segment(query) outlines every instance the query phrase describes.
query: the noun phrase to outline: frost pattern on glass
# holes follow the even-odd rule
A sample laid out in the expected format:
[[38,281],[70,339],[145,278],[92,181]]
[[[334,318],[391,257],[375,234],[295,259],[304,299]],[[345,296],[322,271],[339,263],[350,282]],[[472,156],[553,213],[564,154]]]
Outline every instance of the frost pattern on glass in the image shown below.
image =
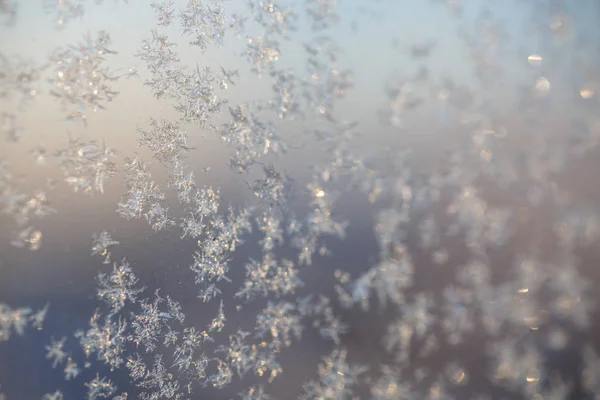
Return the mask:
[[[152,262],[169,264],[158,269],[136,260],[131,237],[108,217],[85,242],[94,267],[96,308],[74,332],[50,334],[40,346],[46,367],[65,379],[38,394],[43,400],[61,399],[75,386],[86,399],[178,399],[222,397],[259,400],[282,398],[276,384],[296,386],[293,398],[313,399],[590,398],[600,397],[600,362],[598,358],[595,276],[583,260],[594,261],[600,233],[597,187],[592,180],[583,190],[577,180],[590,179],[597,168],[599,122],[595,114],[599,64],[582,15],[565,1],[520,3],[523,44],[509,34],[498,3],[470,7],[458,1],[433,1],[424,7],[450,13],[470,77],[448,77],[438,67],[443,38],[410,40],[403,36],[374,42],[367,34],[370,49],[411,60],[417,68],[370,75],[368,86],[345,37],[362,34],[362,29],[337,0],[276,1],[164,0],[118,6],[150,8],[156,25],[143,34],[135,54],[136,63],[115,68],[120,42],[104,31],[86,35],[79,44],[58,46],[43,63],[0,52],[0,101],[8,107],[0,113],[0,144],[11,151],[29,140],[27,106],[50,99],[63,107],[61,118],[78,123],[65,146],[27,145],[32,168],[58,167],[69,190],[96,196],[69,196],[72,202],[111,200],[120,223],[138,227],[135,220],[146,220],[151,237],[177,239],[187,258],[174,266],[175,255],[152,254]],[[54,185],[35,189],[18,174],[9,153],[0,164],[0,208],[2,227],[16,257],[42,249],[51,231],[41,218],[57,213],[50,203]],[[91,137],[92,113],[107,109],[122,89],[138,84],[158,112],[140,116],[132,133],[135,154],[108,147],[103,137]],[[42,309],[0,301],[0,345],[43,329],[43,322],[60,314],[48,303]],[[210,167],[200,160],[206,137],[215,138],[227,159],[220,161],[245,200],[233,202],[229,185],[211,182]],[[59,29],[84,16],[84,0],[42,1],[42,9]],[[374,2],[356,8],[361,26],[375,23],[398,5]],[[0,0],[0,19],[18,24],[19,3]],[[303,157],[308,170],[285,167],[296,152]],[[295,360],[314,362],[311,373],[299,373]],[[303,345],[313,346],[320,359],[304,360]],[[381,129],[386,143],[368,143],[374,129]],[[555,359],[569,356],[570,374]],[[125,190],[112,198],[109,188],[113,183]],[[379,92],[379,99],[367,99],[362,91]],[[465,7],[477,15],[467,19]],[[382,70],[373,59],[368,67]]]

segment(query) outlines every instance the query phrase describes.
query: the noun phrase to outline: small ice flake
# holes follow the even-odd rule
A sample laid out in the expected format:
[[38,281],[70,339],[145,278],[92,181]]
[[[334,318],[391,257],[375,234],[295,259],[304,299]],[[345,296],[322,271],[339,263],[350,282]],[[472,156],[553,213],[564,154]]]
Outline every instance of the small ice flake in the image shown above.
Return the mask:
[[66,364],[64,369],[65,377],[66,380],[70,380],[73,379],[78,376],[81,371],[77,365],[72,359],[73,358],[69,357]]
[[50,345],[46,346],[47,353],[46,358],[52,360],[52,367],[54,368],[63,362],[67,355],[63,348],[66,339],[64,336],[60,341],[56,341],[52,337]]
[[[63,394],[61,391],[58,390],[52,393],[46,393],[42,398],[42,400],[62,400],[64,399]],[[2,397],[1,395],[0,398]]]
[[114,246],[119,244],[119,242],[112,239],[109,233],[103,230],[100,234],[93,233],[93,239],[91,255],[94,256],[98,255],[104,258],[104,263],[106,264],[110,263],[110,251],[108,250],[110,246]]

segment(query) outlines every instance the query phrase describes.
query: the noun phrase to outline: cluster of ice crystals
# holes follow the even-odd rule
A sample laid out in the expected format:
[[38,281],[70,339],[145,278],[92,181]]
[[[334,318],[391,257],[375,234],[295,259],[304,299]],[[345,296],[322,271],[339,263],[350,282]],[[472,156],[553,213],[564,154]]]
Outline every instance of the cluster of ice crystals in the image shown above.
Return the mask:
[[41,330],[49,307],[49,304],[35,313],[30,307],[12,308],[6,304],[0,303],[0,342],[9,340],[12,334],[15,333],[21,336],[25,334],[25,330],[30,327]]

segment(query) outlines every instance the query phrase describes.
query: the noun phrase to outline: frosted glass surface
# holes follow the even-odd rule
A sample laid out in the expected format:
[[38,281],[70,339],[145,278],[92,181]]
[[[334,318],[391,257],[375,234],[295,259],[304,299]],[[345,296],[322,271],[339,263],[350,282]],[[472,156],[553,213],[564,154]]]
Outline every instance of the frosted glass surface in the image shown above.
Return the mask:
[[0,0],[0,400],[133,399],[379,399],[600,399],[598,298],[600,247],[600,115],[600,3],[593,0],[248,0]]

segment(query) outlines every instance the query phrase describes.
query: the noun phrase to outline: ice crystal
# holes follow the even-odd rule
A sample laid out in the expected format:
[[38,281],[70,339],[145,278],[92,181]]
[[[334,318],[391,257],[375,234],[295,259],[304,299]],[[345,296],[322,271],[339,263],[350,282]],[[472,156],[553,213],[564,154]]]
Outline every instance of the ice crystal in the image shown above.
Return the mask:
[[139,281],[134,275],[128,263],[125,260],[118,265],[114,264],[112,273],[108,275],[101,272],[98,277],[98,297],[106,302],[111,307],[111,312],[116,313],[120,311],[125,306],[125,302],[135,303],[137,295],[143,291],[143,287],[135,287]]
[[178,92],[178,80],[181,79],[181,68],[179,64],[179,57],[173,48],[177,46],[174,42],[171,42],[167,36],[159,34],[158,30],[154,29],[151,31],[152,37],[143,39],[142,50],[136,55],[147,64],[146,66],[151,75],[150,79],[146,80],[146,85],[150,86],[154,95],[158,98],[165,96],[172,97],[176,97]]
[[291,183],[289,177],[277,171],[273,165],[263,165],[264,178],[258,179],[249,185],[257,197],[261,200],[272,205],[276,205],[280,207],[285,207],[288,201],[291,197]]
[[349,399],[353,398],[354,392],[354,388],[358,383],[358,377],[366,371],[363,366],[348,364],[346,360],[347,358],[347,351],[338,349],[335,349],[332,353],[324,358],[318,369],[319,380],[311,381],[304,385],[305,393],[298,398],[301,399],[311,399],[315,398],[332,399]]
[[127,219],[146,217],[149,223],[157,230],[162,227],[163,222],[168,223],[167,209],[162,206],[165,196],[154,181],[150,181],[151,176],[148,163],[138,158],[134,158],[125,160],[127,193],[122,198],[118,205],[117,212],[123,217]]
[[337,0],[307,0],[307,12],[312,21],[312,30],[321,30],[329,28],[331,24],[337,22],[339,16],[336,14]]
[[93,140],[85,142],[79,137],[69,139],[68,147],[60,150],[55,153],[55,157],[63,170],[66,177],[65,180],[75,193],[80,191],[87,194],[92,194],[94,190],[103,193],[105,181],[116,174],[116,163],[112,160],[115,158],[116,150],[108,147],[105,144],[101,147]]
[[36,98],[39,94],[39,82],[46,67],[45,65],[35,65],[32,61],[19,56],[9,57],[7,55],[0,53],[0,98],[4,98],[9,99],[18,96],[22,105]]
[[134,331],[132,340],[136,345],[136,347],[143,347],[147,353],[153,352],[157,345],[159,336],[167,321],[174,317],[167,312],[159,310],[159,306],[164,300],[157,293],[154,301],[145,300],[140,303],[142,312],[134,315],[131,325]]
[[1,116],[3,122],[0,125],[0,129],[3,133],[6,139],[7,140],[13,142],[18,142],[21,137],[22,128],[16,123],[16,117],[14,114],[6,113],[2,113]]
[[64,367],[65,378],[66,380],[70,380],[75,378],[79,375],[81,371],[80,369],[74,361],[69,357],[66,362],[65,369]]
[[110,263],[110,258],[111,254],[108,249],[112,246],[119,244],[119,242],[113,240],[109,233],[103,230],[100,234],[93,234],[93,241],[91,255],[93,256],[98,255],[104,257],[104,263],[106,264]]
[[56,27],[59,28],[63,28],[71,20],[83,16],[84,12],[83,4],[81,4],[81,0],[43,0],[43,7],[45,12],[49,14],[54,14]]
[[87,400],[93,400],[110,397],[116,390],[116,389],[113,383],[105,377],[100,378],[98,374],[93,380],[84,385],[88,388],[87,395]]
[[151,130],[147,131],[139,129],[138,132],[140,138],[138,142],[138,146],[147,146],[153,153],[156,158],[162,163],[173,164],[181,160],[185,152],[192,150],[188,143],[187,133],[179,128],[178,124],[173,124],[167,121],[160,121],[150,120]]
[[57,390],[56,392],[50,393],[45,394],[42,398],[44,400],[63,400],[64,398],[63,393]]
[[248,3],[250,12],[253,14],[255,21],[261,25],[265,29],[266,33],[285,37],[285,34],[289,31],[295,30],[295,25],[298,15],[294,12],[292,7],[287,7],[280,5],[278,1],[249,0]]
[[298,272],[293,262],[285,259],[278,262],[274,255],[270,253],[266,253],[260,262],[252,259],[246,266],[246,278],[241,289],[235,295],[249,301],[257,296],[266,297],[271,294],[278,296],[294,293],[295,289],[303,285],[302,281],[298,277]]
[[270,337],[271,344],[276,351],[282,347],[286,347],[290,345],[293,338],[300,339],[302,331],[301,319],[296,313],[295,305],[285,302],[281,302],[277,304],[269,303],[265,309],[257,316],[256,332],[259,337],[263,337],[268,333]]
[[104,318],[104,323],[100,322],[101,316],[97,311],[90,320],[90,329],[84,332],[80,330],[75,333],[75,337],[79,339],[82,348],[87,358],[96,353],[97,360],[101,361],[113,368],[117,368],[124,362],[121,356],[125,348],[126,339],[123,335],[127,326],[122,320],[116,321],[112,320],[110,315]]
[[106,66],[105,56],[117,54],[108,48],[112,43],[110,35],[103,31],[99,31],[94,39],[89,33],[80,44],[66,48],[56,48],[49,59],[53,66],[54,76],[49,81],[52,86],[51,94],[70,112],[77,111],[84,112],[90,109],[94,112],[105,109],[106,102],[110,102],[119,93],[113,90],[111,85],[119,78]]
[[232,118],[231,122],[223,125],[220,132],[223,140],[235,147],[236,151],[230,162],[231,167],[234,171],[243,172],[247,171],[249,167],[256,163],[261,157],[271,153],[277,154],[283,150],[278,137],[271,126],[259,120],[252,112],[245,114],[245,109],[238,105],[235,109],[231,108],[229,109]]
[[55,341],[53,338],[50,345],[45,347],[47,351],[46,358],[53,360],[52,361],[52,367],[55,368],[65,360],[66,354],[63,349],[66,338],[63,338],[59,341]]
[[279,44],[275,41],[264,36],[252,38],[247,39],[247,47],[245,53],[250,64],[253,65],[253,70],[260,75],[266,69],[272,67],[275,62],[278,61],[280,55]]
[[257,387],[255,386],[250,387],[245,391],[238,394],[242,400],[269,400],[273,399],[273,397],[264,392],[264,387],[261,385]]
[[213,43],[217,45],[221,45],[225,32],[225,17],[224,10],[221,6],[220,2],[212,2],[206,1],[206,5],[203,0],[188,0],[187,6],[180,16],[182,29],[182,33],[193,38],[190,44],[197,46],[205,50],[209,44]]
[[216,85],[223,86],[223,79],[229,79],[225,76],[216,76],[209,67],[202,68],[198,65],[196,69],[182,73],[179,84],[180,86],[177,97],[179,101],[175,104],[174,108],[180,113],[183,121],[195,123],[202,127],[206,126],[211,116],[220,111],[222,107],[227,101],[219,98]]
[[151,3],[151,6],[155,11],[158,15],[158,25],[165,27],[171,25],[174,18],[174,7],[173,0],[168,0],[161,3]]

